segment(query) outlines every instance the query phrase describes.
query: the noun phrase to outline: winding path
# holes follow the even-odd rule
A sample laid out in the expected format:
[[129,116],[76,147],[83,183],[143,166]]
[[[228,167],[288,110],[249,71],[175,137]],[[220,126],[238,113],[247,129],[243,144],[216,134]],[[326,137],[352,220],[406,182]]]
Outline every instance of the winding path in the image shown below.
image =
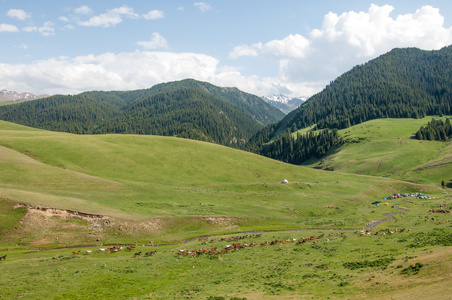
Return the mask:
[[[314,228],[305,228],[282,230],[273,230],[251,231],[239,232],[223,234],[220,236],[227,236],[241,234],[254,234],[276,232],[306,231],[314,231],[318,230],[329,231],[350,231],[365,230],[369,230],[383,223],[392,221],[396,220],[394,215],[407,212],[410,210],[406,209],[398,208],[398,204],[392,207],[400,211],[387,214],[382,214],[388,219],[378,220],[373,222],[364,228],[356,229],[347,228],[349,229],[336,229]],[[184,244],[204,238],[208,238],[220,235],[204,235],[174,243],[164,244],[141,244],[140,247],[156,247],[169,246],[180,245]],[[67,249],[79,248],[98,247],[102,247],[117,246],[121,244],[116,244],[114,245],[94,245],[72,246],[58,248],[46,249],[33,249],[40,251],[48,250]],[[413,204],[409,201],[405,200],[402,202]],[[124,246],[131,246],[129,245],[121,245]]]

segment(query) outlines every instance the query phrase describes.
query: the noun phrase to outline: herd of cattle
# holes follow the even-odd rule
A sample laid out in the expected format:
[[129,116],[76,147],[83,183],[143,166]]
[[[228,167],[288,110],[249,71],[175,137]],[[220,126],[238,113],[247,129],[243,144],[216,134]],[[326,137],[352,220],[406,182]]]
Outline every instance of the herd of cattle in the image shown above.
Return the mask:
[[[325,238],[325,234],[323,233],[317,236],[312,234],[310,237],[303,237],[299,239],[294,238],[290,239],[276,240],[268,241],[257,243],[253,242],[245,243],[239,243],[238,240],[260,237],[260,234],[248,236],[249,235],[225,238],[225,237],[220,238],[221,241],[235,242],[225,246],[224,248],[218,249],[218,247],[194,249],[182,249],[177,252],[176,255],[194,257],[205,254],[216,255],[228,253],[231,251],[235,251],[252,247],[259,246],[275,245],[287,243],[294,243],[298,245],[306,243],[318,244],[319,240],[323,238],[326,242],[330,241],[329,237],[339,236],[342,240],[346,240],[348,237],[345,231],[340,232],[330,233]],[[354,231],[354,233],[360,236],[381,235],[400,233],[405,231],[405,229],[394,229],[380,230],[373,233],[370,230]],[[203,244],[214,242],[219,239],[211,239],[210,241],[206,238],[199,239]],[[407,230],[411,232],[411,228]]]
[[[294,243],[297,245],[311,242],[312,244],[316,244],[324,237],[326,242],[330,242],[329,237],[336,236],[340,236],[342,240],[346,240],[348,237],[345,231],[341,232],[329,233],[327,237],[323,233],[317,236],[313,235],[309,237],[303,237],[299,239],[292,238],[279,240],[274,240],[256,243],[257,242],[250,242],[249,239],[260,238],[262,234],[253,234],[249,235],[214,238],[209,239],[205,237],[198,239],[203,245],[217,241],[229,242],[229,244],[222,248],[215,247],[195,249],[182,249],[177,251],[176,256],[188,256],[193,257],[205,254],[218,255],[251,247],[260,246],[274,245],[286,243]],[[100,253],[115,253],[123,250],[131,252],[135,249],[135,246],[112,246],[114,247],[101,248],[93,252],[93,250],[85,250],[85,254]],[[399,229],[389,230],[391,229],[380,230],[373,233],[369,230],[362,230],[354,231],[354,233],[360,236],[379,235],[393,234],[406,231],[403,229]],[[429,210],[430,213],[450,213],[450,210],[444,209],[447,205],[439,205],[439,209],[434,208]],[[158,251],[149,251],[144,254],[144,256],[149,257],[155,255]],[[138,257],[142,256],[142,250],[133,254],[133,257]],[[72,255],[79,255],[82,250],[72,251]],[[0,256],[0,260],[6,260],[7,255],[4,254]],[[249,240],[245,243],[238,242],[245,239]],[[451,222],[451,219],[440,223]],[[407,230],[411,232],[411,228]],[[351,230],[347,232],[352,232]]]

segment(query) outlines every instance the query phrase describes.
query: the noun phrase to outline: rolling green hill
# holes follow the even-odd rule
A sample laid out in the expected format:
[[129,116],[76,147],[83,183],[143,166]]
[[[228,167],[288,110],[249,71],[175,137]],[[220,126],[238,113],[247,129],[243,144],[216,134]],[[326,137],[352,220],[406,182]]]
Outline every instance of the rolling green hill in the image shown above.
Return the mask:
[[[1,151],[0,196],[18,202],[47,207],[61,208],[131,220],[160,220],[165,225],[151,235],[162,240],[186,238],[191,236],[228,231],[226,227],[209,223],[206,218],[227,218],[236,231],[272,228],[323,227],[328,228],[361,226],[376,216],[361,211],[371,202],[397,191],[417,191],[420,186],[392,179],[375,178],[329,172],[286,164],[253,154],[209,143],[168,137],[130,135],[76,135],[39,130],[1,121],[0,138]],[[439,191],[437,185],[422,185],[423,190]],[[341,208],[333,213],[324,207],[328,205],[335,205]],[[286,178],[290,184],[280,184]],[[144,234],[138,230],[136,235]]]
[[[452,206],[452,201],[438,183],[429,180],[428,170],[436,170],[435,180],[450,173],[445,160],[450,154],[450,147],[438,142],[409,139],[409,135],[427,120],[385,119],[369,121],[338,132],[350,143],[322,164],[339,170],[333,172],[288,164],[216,144],[171,137],[136,135],[79,135],[48,131],[0,121],[0,255],[8,255],[0,264],[5,276],[0,276],[0,296],[4,298],[63,299],[126,298],[153,299],[293,299],[308,297],[361,299],[412,298],[440,299],[450,291],[451,253],[450,214],[430,212],[441,205]],[[371,203],[395,193],[420,192],[425,193],[433,199],[400,198],[378,206]],[[364,232],[364,228],[381,220],[388,221]],[[404,176],[409,180],[421,176],[417,183],[398,180]],[[179,254],[189,252],[212,251],[194,255]],[[137,247],[128,252],[127,245]]]
[[308,166],[348,173],[390,177],[418,183],[432,183],[440,185],[441,181],[452,182],[452,142],[418,140],[414,138],[417,130],[431,121],[430,116],[422,119],[379,119],[365,122],[339,131],[339,135],[344,139],[344,144],[336,148],[323,159],[304,164]]
[[94,91],[72,96],[59,95],[34,101],[19,104],[0,107],[0,119],[38,128],[72,133],[85,134],[118,133],[149,134],[169,136],[176,136],[213,142],[225,145],[234,146],[245,143],[249,138],[265,125],[277,121],[283,117],[283,113],[274,108],[258,97],[242,92],[237,89],[216,87],[210,84],[193,80],[181,81],[158,85],[150,89],[122,92],[118,91],[106,92]]

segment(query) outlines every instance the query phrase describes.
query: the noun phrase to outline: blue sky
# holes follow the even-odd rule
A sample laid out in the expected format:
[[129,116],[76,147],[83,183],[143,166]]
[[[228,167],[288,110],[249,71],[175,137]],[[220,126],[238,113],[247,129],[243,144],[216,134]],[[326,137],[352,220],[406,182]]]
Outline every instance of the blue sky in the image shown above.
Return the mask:
[[190,78],[206,81],[219,86],[233,86],[259,96],[276,93],[283,93],[293,96],[309,96],[321,90],[331,81],[354,66],[365,62],[398,47],[415,47],[427,50],[436,49],[452,44],[452,0],[393,0],[381,1],[347,0],[341,1],[287,0],[269,1],[261,0],[173,1],[169,0],[139,1],[70,1],[0,0],[0,89],[39,94],[74,94],[90,90],[128,90],[148,88],[158,83]]

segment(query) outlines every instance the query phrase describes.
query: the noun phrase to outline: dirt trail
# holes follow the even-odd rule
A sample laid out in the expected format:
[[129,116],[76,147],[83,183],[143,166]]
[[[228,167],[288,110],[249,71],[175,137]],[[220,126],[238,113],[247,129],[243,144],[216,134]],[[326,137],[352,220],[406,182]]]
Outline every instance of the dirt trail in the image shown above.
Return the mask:
[[[180,245],[184,244],[201,239],[205,238],[209,238],[217,236],[228,236],[240,234],[241,235],[254,234],[275,232],[284,232],[307,231],[354,231],[369,230],[383,223],[388,222],[395,220],[394,215],[407,212],[410,210],[406,209],[398,208],[399,205],[394,205],[393,208],[400,210],[389,214],[382,214],[388,219],[377,220],[372,222],[364,228],[330,229],[320,228],[304,228],[285,230],[273,230],[251,231],[230,233],[218,235],[208,235],[200,236],[174,243],[164,244],[142,244],[138,246],[145,247],[154,247],[169,246]],[[136,246],[134,245],[124,244],[106,245],[102,244],[102,245],[96,244],[98,245],[92,245],[70,246],[57,248],[47,249],[33,249],[40,251],[62,249],[84,248],[95,247],[101,247],[124,246]],[[404,203],[408,203],[412,204],[413,203],[405,200]]]

